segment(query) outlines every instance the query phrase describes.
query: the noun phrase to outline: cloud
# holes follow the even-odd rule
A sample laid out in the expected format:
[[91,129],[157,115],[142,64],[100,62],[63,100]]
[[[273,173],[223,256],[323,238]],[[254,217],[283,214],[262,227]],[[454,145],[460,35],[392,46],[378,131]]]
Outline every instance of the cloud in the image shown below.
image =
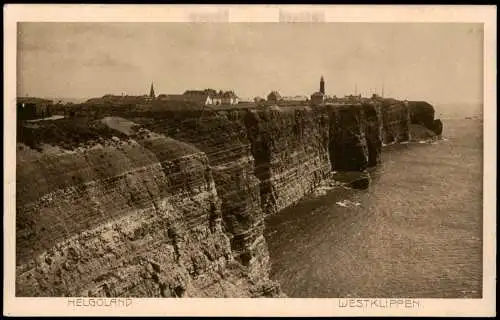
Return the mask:
[[[155,23],[22,23],[19,27],[19,68],[26,82],[30,81],[32,88],[40,87],[47,75],[58,75],[58,79],[83,83],[83,79],[98,79],[109,86],[104,89],[95,87],[95,95],[101,94],[101,90],[136,90],[143,83],[154,79],[164,91],[175,91],[197,86],[231,87],[250,96],[267,93],[272,87],[293,94],[316,90],[318,76],[322,74],[327,78],[327,89],[336,94],[351,93],[357,82],[359,91],[380,86],[384,79],[386,92],[399,96],[418,96],[423,98],[449,100],[458,97],[452,92],[461,92],[460,99],[481,95],[482,63],[482,26],[459,24],[334,24],[317,23],[293,24]],[[71,88],[77,97],[90,87],[86,82],[83,86]],[[51,82],[51,86],[63,88],[64,84]],[[134,77],[126,77],[132,72]]]

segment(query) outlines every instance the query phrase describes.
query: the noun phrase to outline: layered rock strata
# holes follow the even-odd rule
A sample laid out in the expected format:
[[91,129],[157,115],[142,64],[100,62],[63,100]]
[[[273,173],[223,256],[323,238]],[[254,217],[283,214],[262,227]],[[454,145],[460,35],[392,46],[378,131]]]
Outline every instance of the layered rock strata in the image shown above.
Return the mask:
[[409,136],[410,114],[408,106],[403,102],[391,99],[385,99],[377,103],[379,109],[380,107],[380,113],[382,117],[382,144],[387,145],[394,143],[409,141],[410,137]]
[[273,214],[287,207],[301,199],[304,195],[312,191],[325,177],[330,170],[328,150],[327,148],[328,130],[322,111],[306,108],[279,108],[275,107],[249,111],[245,115],[245,123],[255,161],[255,174],[260,181],[260,191],[263,211],[267,214]]
[[368,155],[368,167],[377,166],[381,161],[381,151],[382,143],[384,135],[382,121],[383,121],[382,110],[380,106],[376,104],[371,104],[365,103],[363,105],[363,109],[365,124],[365,132]]
[[332,171],[362,171],[379,163],[382,145],[409,140],[415,125],[424,127],[439,135],[443,128],[426,106],[389,99],[382,99],[361,104],[306,107],[270,107],[249,109],[140,112],[127,112],[127,120],[114,117],[92,120],[78,118],[19,125],[18,131],[16,210],[16,295],[21,296],[37,296],[238,297],[281,296],[279,285],[269,279],[270,264],[266,241],[263,235],[265,217],[295,203],[312,190]]
[[273,295],[275,289],[266,285],[266,274],[261,275],[260,283],[248,277],[248,270],[233,259],[230,243],[223,226],[220,202],[206,154],[192,146],[155,133],[145,132],[126,141],[117,138],[67,151],[56,147],[45,147],[41,153],[19,143],[17,173],[16,296],[124,296],[141,297],[256,296]]
[[254,172],[254,160],[244,121],[244,112],[238,110],[222,111],[195,111],[161,113],[161,117],[135,117],[134,121],[151,130],[162,133],[193,145],[206,153],[208,157],[218,195],[221,203],[222,221],[226,233],[230,240],[232,253],[235,259],[248,268],[250,277],[257,282],[261,280],[272,290],[277,290],[277,285],[269,281],[266,277],[270,267],[266,241],[263,234],[264,228],[264,214],[261,208],[260,187],[259,181]]
[[331,166],[332,170],[339,171],[362,171],[368,167],[369,157],[369,153],[366,136],[366,123],[362,105],[343,105],[331,107],[329,111],[330,116],[329,129],[329,150]]

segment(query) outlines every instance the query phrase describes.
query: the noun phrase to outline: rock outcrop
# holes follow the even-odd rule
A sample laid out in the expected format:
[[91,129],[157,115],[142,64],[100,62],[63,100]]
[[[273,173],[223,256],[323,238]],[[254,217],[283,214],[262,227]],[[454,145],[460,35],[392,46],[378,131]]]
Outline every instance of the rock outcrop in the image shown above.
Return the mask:
[[394,143],[409,141],[410,112],[408,106],[403,102],[392,99],[385,99],[378,103],[382,116],[382,126],[383,144],[386,145]]
[[429,129],[433,127],[435,112],[434,108],[428,103],[424,101],[408,101],[408,108],[410,112],[411,124],[419,124],[429,128]]
[[262,284],[270,292],[278,291],[278,286],[267,278],[270,267],[266,241],[263,234],[264,226],[264,213],[261,207],[261,193],[259,179],[254,175],[255,160],[253,156],[244,121],[245,113],[239,110],[216,111],[204,111],[166,112],[159,117],[135,117],[134,121],[153,131],[162,133],[193,145],[206,153],[209,160],[215,184],[221,204],[222,222],[226,233],[230,240],[233,257],[247,269],[252,280]]
[[17,210],[16,255],[17,263],[16,296],[119,296],[146,297],[261,296],[276,294],[276,289],[263,273],[258,280],[251,277],[247,267],[234,260],[229,238],[224,229],[220,200],[215,187],[213,172],[206,154],[193,146],[158,134],[142,130],[139,134],[124,140],[116,138],[70,150],[44,146],[40,152],[19,143],[17,173]]
[[248,136],[252,146],[252,153],[256,161],[255,166],[255,174],[260,181],[260,192],[263,210],[267,214],[273,214],[295,203],[312,190],[323,180],[330,169],[327,145],[328,133],[326,118],[320,111],[314,113],[309,107],[293,108],[266,107],[261,109],[246,112],[245,120]]
[[368,166],[370,167],[377,166],[381,161],[381,150],[383,138],[382,112],[380,107],[376,104],[368,103],[364,103],[363,107],[365,126],[365,132],[368,154]]
[[437,119],[433,121],[433,125],[430,129],[436,133],[436,135],[441,136],[443,131],[443,125],[440,119]]
[[[16,296],[238,297],[283,296],[278,284],[269,279],[270,261],[263,232],[266,215],[273,214],[295,203],[321,183],[333,171],[361,172],[380,163],[381,145],[409,140],[413,126],[424,126],[439,135],[442,130],[441,122],[434,119],[427,105],[409,104],[388,98],[359,104],[306,107],[269,107],[249,109],[164,111],[150,112],[115,111],[127,119],[111,117],[92,119],[78,117],[37,123],[19,123],[18,128],[16,211]],[[364,188],[370,179],[361,179],[352,186]]]
[[408,101],[408,107],[410,114],[411,124],[420,125],[428,129],[433,131],[437,136],[441,136],[443,128],[442,123],[439,119],[434,119],[435,115],[434,107],[427,102],[423,101]]

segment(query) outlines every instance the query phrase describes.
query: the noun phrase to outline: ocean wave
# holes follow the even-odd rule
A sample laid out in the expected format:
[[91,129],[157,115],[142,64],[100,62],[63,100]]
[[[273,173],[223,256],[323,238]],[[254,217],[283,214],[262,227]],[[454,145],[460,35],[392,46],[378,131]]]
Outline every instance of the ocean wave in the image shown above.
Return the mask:
[[335,188],[334,186],[321,186],[317,188],[316,188],[313,193],[314,196],[323,196],[327,195],[328,191],[329,191]]
[[319,186],[316,187],[312,193],[312,196],[317,197],[323,196],[327,195],[328,192],[334,189],[341,188],[341,187],[349,189],[346,185],[347,184],[335,180],[330,178],[322,181]]
[[359,206],[362,204],[358,202],[354,202],[349,200],[341,200],[343,201],[338,201],[335,203],[339,206],[344,207],[348,207]]

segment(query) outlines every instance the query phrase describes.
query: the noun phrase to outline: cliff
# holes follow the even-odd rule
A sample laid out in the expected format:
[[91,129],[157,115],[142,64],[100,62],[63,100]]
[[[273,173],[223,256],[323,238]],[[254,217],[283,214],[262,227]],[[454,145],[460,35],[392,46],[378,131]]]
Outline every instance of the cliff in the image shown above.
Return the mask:
[[298,201],[306,194],[312,191],[326,176],[330,170],[328,150],[328,127],[327,119],[321,110],[316,112],[307,107],[299,108],[266,107],[259,110],[248,111],[245,116],[245,123],[248,137],[251,142],[251,148],[255,161],[255,174],[260,182],[261,206],[266,214],[273,214]]
[[434,119],[435,115],[434,107],[427,102],[423,101],[409,101],[408,104],[408,108],[410,115],[410,120],[411,124],[420,126],[426,128],[431,131],[431,134],[435,134],[437,137],[441,136],[443,129],[442,121],[438,119]]
[[[274,289],[266,287],[266,275],[261,275],[257,284],[247,270],[233,259],[229,238],[224,231],[220,200],[214,182],[214,172],[205,153],[190,145],[146,130],[140,130],[136,135],[120,139],[116,137],[95,141],[80,139],[77,148],[75,140],[65,141],[66,148],[43,146],[41,152],[18,143],[16,207],[16,259],[17,265],[16,296],[149,296],[153,297],[204,296],[251,296],[272,295]],[[45,130],[45,137],[54,139],[58,135]]]
[[391,99],[384,99],[376,105],[380,108],[380,112],[382,117],[382,140],[384,145],[407,141],[410,139],[409,133],[410,119],[410,112],[408,106],[403,102]]
[[238,297],[283,296],[278,284],[268,278],[270,265],[266,240],[263,235],[265,217],[293,204],[310,192],[333,171],[360,171],[380,163],[381,145],[410,140],[412,126],[435,126],[436,121],[411,110],[408,104],[393,99],[353,105],[305,107],[272,107],[224,110],[195,110],[121,113],[122,117],[75,118],[18,124],[16,210],[16,296]]

